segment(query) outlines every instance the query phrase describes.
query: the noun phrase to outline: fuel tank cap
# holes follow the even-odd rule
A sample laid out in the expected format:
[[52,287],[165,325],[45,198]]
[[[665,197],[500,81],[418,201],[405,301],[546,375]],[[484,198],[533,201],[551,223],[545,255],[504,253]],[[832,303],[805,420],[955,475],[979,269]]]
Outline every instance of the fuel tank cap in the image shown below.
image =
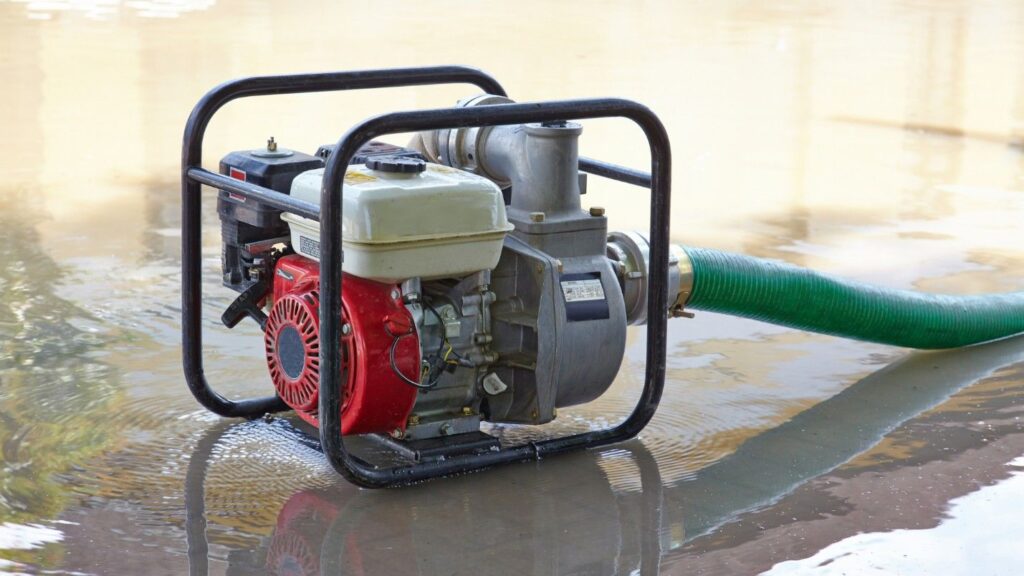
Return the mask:
[[393,156],[377,156],[367,158],[365,163],[366,167],[372,170],[390,173],[403,173],[410,174],[422,172],[426,170],[426,162],[416,158]]

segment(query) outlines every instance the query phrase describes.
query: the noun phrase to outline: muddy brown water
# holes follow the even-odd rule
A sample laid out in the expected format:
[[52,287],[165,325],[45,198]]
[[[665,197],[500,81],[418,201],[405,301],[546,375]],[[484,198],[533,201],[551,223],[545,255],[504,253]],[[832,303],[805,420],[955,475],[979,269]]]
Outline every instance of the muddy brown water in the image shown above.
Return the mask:
[[[287,420],[243,422],[220,419],[202,410],[186,391],[180,367],[178,157],[183,120],[202,92],[225,79],[252,74],[452,63],[476,65],[496,75],[517,100],[619,95],[646,103],[662,117],[672,138],[674,157],[673,239],[774,258],[889,286],[959,294],[1024,290],[1024,5],[1010,1],[828,3],[800,2],[490,3],[476,10],[454,1],[433,3],[0,1],[0,572],[61,574],[833,574],[1015,574],[1024,559],[1024,523],[1017,512],[1024,493],[1024,340],[1011,340],[969,350],[927,354],[833,339],[710,314],[670,322],[666,399],[641,438],[623,445],[389,491],[361,491],[335,477],[316,450],[294,440]],[[266,99],[230,104],[210,126],[207,165],[229,150],[255,147],[271,135],[286,146],[310,151],[372,113],[446,105],[474,90],[459,86]],[[257,328],[220,329],[215,321],[232,296],[216,283],[219,251],[214,203],[205,202],[207,376],[228,397],[260,395],[269,391]],[[634,330],[618,382],[600,401],[563,412],[550,434],[608,425],[627,414],[643,379],[643,333]],[[591,156],[642,168],[646,149],[635,128],[605,121],[586,123],[581,148]],[[594,178],[583,203],[605,207],[613,230],[646,226],[646,192]]]

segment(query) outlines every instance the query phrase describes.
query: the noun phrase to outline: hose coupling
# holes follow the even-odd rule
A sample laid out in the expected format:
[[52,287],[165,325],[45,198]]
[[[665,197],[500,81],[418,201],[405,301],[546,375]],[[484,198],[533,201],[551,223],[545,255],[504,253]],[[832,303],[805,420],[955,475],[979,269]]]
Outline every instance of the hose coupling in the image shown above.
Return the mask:
[[[607,256],[612,262],[620,283],[626,305],[627,321],[630,325],[646,324],[648,307],[648,293],[650,273],[650,244],[645,234],[637,231],[628,232],[613,232],[608,235]],[[668,292],[670,305],[666,313],[672,317],[693,317],[684,308],[689,299],[693,285],[693,268],[690,260],[682,246],[673,243],[669,248]]]

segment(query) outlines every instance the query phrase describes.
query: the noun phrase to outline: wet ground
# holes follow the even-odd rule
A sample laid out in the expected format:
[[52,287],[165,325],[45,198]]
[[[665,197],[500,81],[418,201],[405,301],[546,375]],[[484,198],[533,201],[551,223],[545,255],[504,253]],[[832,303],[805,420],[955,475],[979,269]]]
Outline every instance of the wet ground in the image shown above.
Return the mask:
[[[769,257],[890,286],[955,294],[1024,290],[1024,5],[1011,1],[826,3],[776,2],[513,3],[467,14],[464,3],[194,2],[0,2],[0,571],[57,574],[759,574],[1016,574],[1024,558],[1024,522],[1018,513],[1024,487],[1024,340],[1012,340],[968,350],[927,354],[812,335],[709,314],[671,322],[666,397],[652,424],[633,443],[391,491],[362,491],[337,479],[314,448],[295,442],[288,420],[231,422],[202,411],[186,391],[180,367],[178,157],[183,120],[203,91],[226,79],[250,74],[454,63],[482,66],[520,100],[616,95],[643,101],[662,117],[674,141],[673,239]],[[312,151],[371,113],[444,105],[475,91],[461,86],[280,98],[230,104],[210,127],[207,166],[228,150],[255,147],[271,135],[289,147]],[[219,251],[214,203],[206,202],[207,377],[228,397],[249,397],[269,391],[257,329],[223,330],[215,321],[232,296],[216,282]],[[627,415],[643,378],[643,333],[635,331],[616,387],[596,403],[566,411],[548,433],[606,425]],[[642,168],[646,149],[637,130],[615,122],[590,122],[580,143],[584,154]],[[606,206],[612,229],[644,227],[647,195],[637,188],[593,180],[584,204]]]

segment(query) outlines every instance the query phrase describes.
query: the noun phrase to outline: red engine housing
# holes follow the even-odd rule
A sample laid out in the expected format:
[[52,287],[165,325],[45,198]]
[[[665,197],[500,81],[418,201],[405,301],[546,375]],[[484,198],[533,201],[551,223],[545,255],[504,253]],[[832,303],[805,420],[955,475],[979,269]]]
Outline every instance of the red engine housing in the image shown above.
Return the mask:
[[[420,363],[420,346],[411,315],[402,302],[398,285],[380,283],[344,274],[342,294],[342,322],[350,327],[342,335],[342,434],[387,433],[404,429],[417,395],[417,389],[402,380],[391,366],[391,348],[394,344],[395,368],[412,380],[418,380]],[[319,264],[298,254],[280,258],[275,267],[272,307],[266,324],[265,343],[269,371],[278,395],[306,421],[316,426],[319,389]]]

